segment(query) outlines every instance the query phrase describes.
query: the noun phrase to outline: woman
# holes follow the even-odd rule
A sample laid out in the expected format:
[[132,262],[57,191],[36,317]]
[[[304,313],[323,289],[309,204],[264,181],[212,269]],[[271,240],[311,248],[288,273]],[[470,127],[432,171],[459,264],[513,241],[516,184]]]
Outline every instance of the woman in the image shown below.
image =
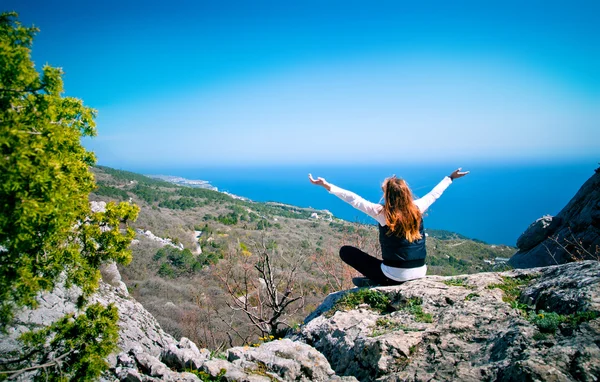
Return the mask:
[[453,181],[468,174],[459,168],[446,177],[430,192],[422,198],[415,200],[407,183],[402,179],[393,176],[386,179],[382,185],[384,205],[370,202],[355,194],[329,183],[323,178],[314,179],[310,173],[308,178],[313,184],[321,186],[359,210],[374,218],[378,222],[379,236],[383,260],[378,259],[352,246],[343,246],[340,250],[340,256],[343,261],[363,274],[366,278],[356,278],[352,280],[357,286],[374,285],[396,285],[409,280],[424,277],[427,269],[425,263],[426,252],[423,222],[423,214]]

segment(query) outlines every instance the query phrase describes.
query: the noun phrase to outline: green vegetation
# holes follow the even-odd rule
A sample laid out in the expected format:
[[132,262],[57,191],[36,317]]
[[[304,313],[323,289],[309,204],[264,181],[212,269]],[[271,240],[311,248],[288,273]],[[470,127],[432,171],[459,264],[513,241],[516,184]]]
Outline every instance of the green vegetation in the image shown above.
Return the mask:
[[469,289],[475,289],[475,287],[467,284],[466,279],[463,278],[461,279],[454,278],[449,280],[444,280],[443,283],[450,286],[458,286],[463,287]]
[[537,326],[541,333],[554,334],[558,328],[560,324],[564,323],[574,329],[582,323],[598,318],[599,314],[593,311],[580,312],[572,313],[574,314],[563,315],[553,312],[546,312],[541,310],[537,312],[532,311],[529,313],[528,320],[532,323]]
[[[219,215],[216,220],[228,225],[235,225],[242,221],[252,222],[262,217],[263,221],[257,226],[257,230],[263,230],[273,226],[269,221],[275,216],[298,219],[308,219],[313,211],[308,209],[277,203],[256,203],[249,201],[235,199],[223,193],[208,189],[182,186],[127,171],[117,170],[102,166],[97,166],[96,169],[110,176],[110,181],[104,180],[99,180],[99,184],[96,194],[124,200],[129,192],[136,196],[148,204],[174,210],[187,210],[213,203],[228,204],[232,213]],[[281,224],[275,223],[276,228],[280,228]]]
[[94,191],[95,194],[105,196],[116,199],[124,201],[124,200],[128,200],[129,196],[127,192],[120,189],[114,187],[110,187],[103,185],[97,185],[97,187]]
[[471,293],[469,294],[465,297],[465,301],[469,301],[477,297],[480,297],[480,295],[476,293]]
[[389,318],[383,317],[379,317],[376,322],[376,328],[371,335],[371,337],[375,337],[391,332],[401,330],[406,332],[422,331],[424,329],[412,328],[410,327],[398,322],[390,320]]
[[111,304],[107,308],[98,303],[88,306],[84,313],[76,317],[72,314],[68,314],[48,327],[34,332],[27,332],[21,337],[26,348],[25,352],[40,362],[45,358],[38,355],[47,353],[48,339],[51,338],[49,345],[57,355],[62,356],[61,362],[63,369],[56,370],[52,368],[42,368],[37,377],[39,380],[60,381],[68,380],[93,381],[97,379],[103,371],[107,369],[108,365],[105,358],[117,349],[118,329],[116,323],[118,319],[118,313],[116,307]]
[[220,215],[217,219],[217,221],[225,225],[236,225],[238,222],[238,215],[234,212],[232,212],[225,215]]
[[129,191],[131,192],[144,201],[149,204],[161,201],[166,201],[170,195],[170,192],[166,191],[163,191],[156,187],[151,187],[140,184],[135,184]]
[[567,325],[572,328],[576,328],[582,323],[595,319],[600,316],[597,311],[589,311],[575,312],[571,314],[561,314],[554,312],[546,312],[542,310],[537,311],[525,304],[519,302],[519,298],[522,290],[536,276],[527,276],[519,278],[503,277],[503,283],[489,285],[487,289],[500,289],[504,292],[503,301],[509,303],[511,307],[517,310],[533,324],[537,326],[541,333],[548,334],[554,334],[561,324]]
[[431,238],[435,238],[441,240],[471,240],[471,239],[465,236],[458,233],[453,232],[444,230],[432,229],[427,228],[426,231],[427,235]]
[[200,270],[207,265],[214,264],[219,260],[219,257],[213,253],[204,253],[196,256],[188,249],[181,250],[168,245],[166,245],[158,250],[152,259],[160,264],[158,275],[162,277],[174,278],[183,274],[191,274]]
[[213,376],[206,372],[201,370],[190,369],[186,370],[186,371],[191,373],[198,377],[202,382],[225,382],[229,380],[225,377],[226,371],[225,369],[221,369],[217,376]]
[[349,292],[339,299],[328,313],[330,315],[339,310],[350,310],[355,308],[362,304],[367,304],[375,311],[382,313],[389,313],[398,310],[403,310],[408,312],[413,315],[416,322],[431,323],[433,319],[431,313],[425,313],[422,308],[422,299],[417,297],[407,299],[401,303],[399,307],[394,308],[391,303],[390,297],[386,293],[371,289],[364,288],[354,292]]
[[97,165],[96,167],[100,169],[105,173],[110,175],[114,180],[122,182],[133,182],[142,185],[151,186],[155,186],[167,188],[173,188],[177,186],[162,180],[150,178],[143,175],[127,171],[115,169],[109,167]]
[[363,288],[356,291],[347,293],[337,301],[330,311],[332,313],[338,310],[351,310],[362,304],[367,304],[375,311],[384,313],[394,311],[390,304],[390,298],[386,294],[376,290]]
[[[429,236],[427,240],[427,249],[428,255],[425,263],[428,265],[428,273],[432,274],[448,276],[490,271],[504,271],[510,268],[505,262],[496,262],[496,258],[506,258],[512,256],[516,249],[505,246],[491,246],[479,241],[475,241],[468,239],[439,239],[435,237]],[[447,237],[445,234],[440,237]],[[449,234],[448,237],[454,237]]]
[[488,285],[487,288],[490,289],[500,289],[504,292],[503,301],[515,306],[518,304],[518,299],[521,293],[522,288],[529,284],[535,277],[528,275],[523,277],[512,277],[504,276],[502,277],[503,281],[502,283]]
[[418,297],[414,297],[408,299],[401,308],[401,310],[405,310],[413,315],[416,322],[420,322],[429,323],[433,322],[432,314],[428,313],[425,313],[422,308],[422,299]]
[[113,260],[124,265],[131,260],[129,245],[135,233],[127,224],[136,218],[139,209],[126,203],[108,203],[105,212],[91,213],[88,194],[96,188],[93,174],[88,171],[96,158],[80,144],[81,137],[95,136],[95,110],[85,106],[81,100],[60,95],[64,92],[61,69],[46,65],[39,74],[30,58],[33,39],[38,29],[24,27],[18,22],[16,13],[0,14],[0,137],[0,244],[2,259],[0,266],[0,330],[6,331],[13,322],[15,311],[23,307],[35,308],[38,304],[36,297],[41,291],[50,291],[60,283],[79,286],[83,292],[78,301],[81,314],[64,316],[48,327],[22,334],[22,354],[15,354],[15,361],[0,364],[3,378],[10,378],[27,367],[37,372],[36,380],[94,380],[107,366],[103,358],[116,347],[118,313],[113,306],[86,305],[86,298],[97,289],[100,277],[99,264]]
[[159,202],[158,206],[164,208],[184,210],[195,208],[201,204],[197,201],[188,197],[180,197],[182,198],[164,200]]
[[434,238],[441,240],[468,240],[477,243],[484,244],[488,244],[482,240],[470,238],[461,234],[449,231],[436,229],[426,229],[426,233],[427,233],[429,237]]

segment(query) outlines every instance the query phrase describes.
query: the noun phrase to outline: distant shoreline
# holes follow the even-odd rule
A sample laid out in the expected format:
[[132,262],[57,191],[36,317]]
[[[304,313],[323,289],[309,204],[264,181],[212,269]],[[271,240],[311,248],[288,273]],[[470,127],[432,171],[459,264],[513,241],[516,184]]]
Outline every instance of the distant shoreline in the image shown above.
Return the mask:
[[195,188],[200,188],[207,189],[218,192],[222,193],[236,199],[247,201],[253,201],[248,198],[236,195],[225,191],[221,191],[215,186],[210,184],[210,182],[205,180],[192,180],[184,178],[179,176],[163,175],[144,175],[153,179],[157,179],[181,186]]

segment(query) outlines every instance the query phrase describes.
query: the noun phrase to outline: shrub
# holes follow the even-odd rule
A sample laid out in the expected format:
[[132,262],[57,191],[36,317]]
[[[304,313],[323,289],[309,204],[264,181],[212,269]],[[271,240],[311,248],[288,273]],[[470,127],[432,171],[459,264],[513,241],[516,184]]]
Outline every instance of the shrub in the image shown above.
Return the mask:
[[332,309],[332,311],[353,309],[362,304],[367,304],[374,310],[380,312],[389,312],[393,310],[390,304],[390,298],[386,294],[376,290],[370,289],[360,289],[357,291],[348,293],[338,300]]

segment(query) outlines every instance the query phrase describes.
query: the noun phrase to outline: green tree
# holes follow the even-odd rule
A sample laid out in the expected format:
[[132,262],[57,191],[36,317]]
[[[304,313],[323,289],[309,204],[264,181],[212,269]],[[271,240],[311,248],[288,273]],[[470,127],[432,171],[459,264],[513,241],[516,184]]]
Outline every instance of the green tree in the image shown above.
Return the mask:
[[[105,212],[91,213],[88,196],[95,187],[95,181],[88,167],[96,161],[93,153],[86,151],[80,142],[81,136],[95,136],[95,110],[85,106],[81,100],[63,96],[62,70],[46,65],[39,74],[30,58],[31,46],[38,28],[21,26],[15,13],[0,14],[0,330],[6,331],[13,321],[15,312],[22,307],[36,308],[39,292],[52,290],[61,281],[68,287],[78,285],[82,291],[80,302],[81,311],[58,321],[50,327],[23,337],[23,352],[32,352],[20,362],[18,355],[13,361],[0,362],[0,377],[44,361],[51,366],[40,370],[38,377],[51,379],[74,378],[84,380],[96,378],[106,365],[103,359],[116,345],[117,321],[116,309],[112,306],[85,305],[85,299],[97,289],[100,277],[98,267],[103,261],[113,260],[124,264],[131,260],[128,248],[135,232],[126,224],[137,217],[138,207],[123,203],[109,203]],[[90,330],[94,335],[80,335]]]

